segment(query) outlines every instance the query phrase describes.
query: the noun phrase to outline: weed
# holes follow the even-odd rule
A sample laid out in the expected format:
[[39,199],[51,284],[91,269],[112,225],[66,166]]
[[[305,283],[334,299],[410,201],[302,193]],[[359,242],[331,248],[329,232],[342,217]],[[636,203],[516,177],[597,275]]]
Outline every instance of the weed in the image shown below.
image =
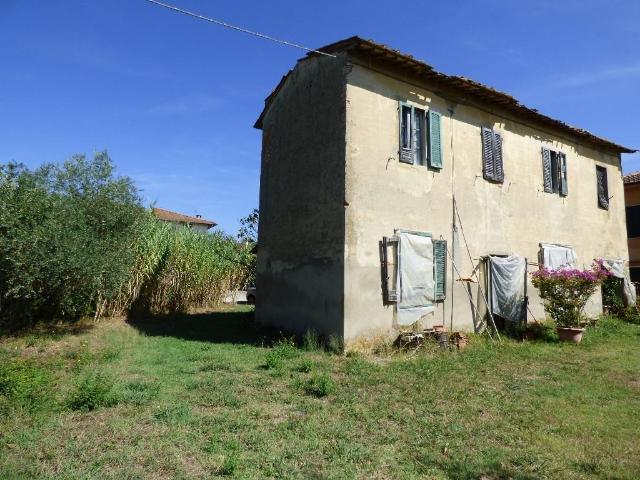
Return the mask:
[[303,348],[308,351],[318,351],[321,347],[321,343],[319,337],[317,333],[314,329],[310,329],[305,332],[302,339]]
[[72,410],[87,411],[91,411],[101,407],[109,407],[118,403],[118,398],[114,391],[114,381],[109,375],[98,372],[93,372],[84,376],[76,386],[75,390],[70,396],[68,400],[68,405]]
[[306,383],[304,388],[307,394],[319,397],[324,397],[331,394],[335,390],[335,386],[333,381],[329,375],[325,374],[318,374],[312,376]]
[[303,373],[307,373],[311,372],[314,368],[315,364],[316,363],[309,359],[303,359],[297,369],[298,371]]
[[273,349],[277,351],[281,357],[285,359],[292,358],[298,355],[298,351],[296,347],[295,342],[293,338],[282,338],[275,343]]
[[192,417],[191,409],[186,405],[178,404],[176,405],[169,405],[158,407],[158,410],[154,414],[155,419],[160,422],[174,424],[183,423],[187,423]]
[[236,454],[232,454],[225,456],[223,463],[219,470],[219,474],[223,476],[232,476],[236,472],[238,465],[238,460]]
[[342,337],[335,335],[330,335],[327,344],[327,350],[332,353],[340,355],[344,352],[344,343]]
[[113,362],[119,358],[121,354],[121,349],[119,348],[110,348],[101,352],[100,356],[101,360],[107,363]]
[[270,349],[266,354],[265,359],[265,365],[267,369],[272,370],[281,370],[284,365],[284,361],[279,351],[274,349]]
[[284,338],[280,340],[267,352],[265,360],[266,369],[280,371],[284,366],[284,361],[298,355],[298,352],[293,339]]
[[158,383],[153,383],[141,381],[131,381],[126,384],[120,393],[119,398],[121,402],[136,405],[144,405],[148,403],[158,395],[160,389]]
[[219,362],[209,362],[204,364],[199,368],[200,373],[201,372],[216,371],[227,371],[231,370],[231,367],[227,364],[226,364]]
[[43,369],[36,366],[31,362],[4,358],[0,362],[0,395],[4,395],[10,400],[13,405],[23,408],[29,411],[34,411],[41,410],[52,403],[51,398],[51,377],[49,373]]

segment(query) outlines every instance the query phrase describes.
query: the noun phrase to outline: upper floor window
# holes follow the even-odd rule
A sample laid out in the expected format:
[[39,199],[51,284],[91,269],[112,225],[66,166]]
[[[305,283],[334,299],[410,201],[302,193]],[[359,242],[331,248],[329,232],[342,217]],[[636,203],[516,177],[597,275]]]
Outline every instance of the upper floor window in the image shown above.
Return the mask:
[[482,127],[482,140],[483,162],[483,175],[486,180],[503,183],[504,179],[504,172],[502,152],[502,138],[500,134],[487,127]]
[[558,152],[542,147],[543,182],[545,192],[550,193],[557,193],[562,196],[568,196],[568,184],[567,171],[566,156],[563,152]]
[[598,207],[607,210],[609,209],[608,179],[607,176],[607,171],[606,167],[596,165],[597,192],[598,200]]
[[441,129],[441,114],[431,110],[427,111],[404,103],[400,103],[399,109],[400,115],[400,141],[399,158],[401,162],[417,165],[427,165],[433,168],[442,168]]

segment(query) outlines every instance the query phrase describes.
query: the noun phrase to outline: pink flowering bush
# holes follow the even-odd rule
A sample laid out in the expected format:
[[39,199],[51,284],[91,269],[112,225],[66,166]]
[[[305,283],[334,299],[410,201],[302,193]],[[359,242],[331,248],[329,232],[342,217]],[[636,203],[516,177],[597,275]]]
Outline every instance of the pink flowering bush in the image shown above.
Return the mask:
[[539,290],[541,298],[545,300],[545,311],[556,323],[560,327],[579,327],[583,318],[582,312],[587,301],[596,290],[601,281],[611,275],[602,266],[601,262],[595,261],[591,270],[568,269],[554,270],[542,269],[532,273],[532,283]]

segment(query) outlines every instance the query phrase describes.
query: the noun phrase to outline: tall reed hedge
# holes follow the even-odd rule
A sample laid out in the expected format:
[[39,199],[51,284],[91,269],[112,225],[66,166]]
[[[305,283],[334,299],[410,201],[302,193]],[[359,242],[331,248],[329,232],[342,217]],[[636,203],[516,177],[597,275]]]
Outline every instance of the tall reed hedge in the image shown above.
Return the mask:
[[192,308],[214,306],[220,302],[226,290],[237,288],[249,280],[251,259],[248,248],[221,233],[204,234],[162,223],[143,208],[138,191],[130,178],[115,176],[112,161],[105,151],[89,159],[79,154],[61,165],[48,164],[34,170],[12,163],[0,166],[0,330],[6,331],[27,327],[39,321],[75,320],[87,315],[125,314],[134,311],[145,313],[184,313]]
[[105,299],[100,308],[112,315],[132,311],[136,313],[167,314],[185,312],[194,308],[217,306],[229,290],[234,290],[242,287],[251,281],[251,267],[252,255],[248,246],[238,243],[231,237],[219,232],[203,234],[184,227],[177,227],[154,218],[151,214],[147,213],[136,226],[136,232],[132,249],[135,253],[135,260],[126,281],[116,297],[112,300]]

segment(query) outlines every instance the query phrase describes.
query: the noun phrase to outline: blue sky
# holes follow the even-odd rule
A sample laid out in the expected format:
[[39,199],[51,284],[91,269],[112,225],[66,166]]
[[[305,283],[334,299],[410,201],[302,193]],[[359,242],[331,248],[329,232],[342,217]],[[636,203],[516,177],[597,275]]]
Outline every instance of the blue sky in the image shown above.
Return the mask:
[[[0,162],[15,160],[34,167],[43,162],[61,161],[75,153],[88,153],[108,149],[120,173],[133,177],[149,203],[191,214],[197,213],[217,221],[224,230],[235,234],[239,219],[258,205],[260,132],[252,127],[269,92],[303,52],[180,15],[139,0],[0,0]],[[507,92],[540,111],[630,147],[640,147],[640,3],[636,0],[565,0],[405,1],[401,3],[374,0],[306,2],[296,1],[249,2],[237,0],[165,0],[182,7],[315,48],[357,34],[414,55],[446,73],[464,75]],[[624,156],[623,171],[640,170],[640,154]]]

